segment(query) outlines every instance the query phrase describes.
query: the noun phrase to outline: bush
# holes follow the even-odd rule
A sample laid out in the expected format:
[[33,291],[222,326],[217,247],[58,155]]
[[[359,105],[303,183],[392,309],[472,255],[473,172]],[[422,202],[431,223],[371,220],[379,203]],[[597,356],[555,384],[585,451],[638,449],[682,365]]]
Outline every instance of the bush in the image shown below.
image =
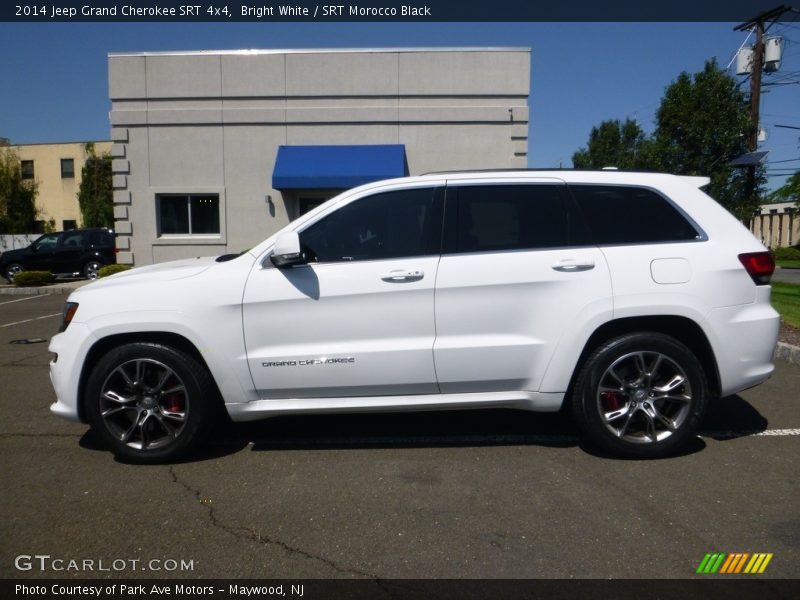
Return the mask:
[[99,278],[105,277],[121,272],[126,271],[131,269],[130,265],[117,264],[113,264],[102,267],[98,272]]
[[793,246],[791,247],[777,247],[773,249],[774,256],[776,260],[800,260],[800,246]]
[[14,277],[14,284],[19,287],[30,287],[46,285],[53,283],[54,277],[52,273],[45,271],[24,271],[17,273]]

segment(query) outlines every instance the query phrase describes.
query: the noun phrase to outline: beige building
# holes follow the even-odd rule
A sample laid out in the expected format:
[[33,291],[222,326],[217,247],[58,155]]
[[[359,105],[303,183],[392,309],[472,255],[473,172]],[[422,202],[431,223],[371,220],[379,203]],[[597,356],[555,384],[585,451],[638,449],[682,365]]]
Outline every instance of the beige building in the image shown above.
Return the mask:
[[790,246],[800,244],[800,212],[794,202],[783,202],[781,203],[765,204],[760,207],[759,213],[755,215],[751,222],[751,231],[764,245],[770,248]]
[[23,179],[34,179],[38,185],[36,204],[40,212],[37,224],[41,231],[46,223],[52,220],[56,230],[64,230],[79,227],[81,223],[80,212],[77,196],[81,181],[81,173],[87,157],[87,144],[93,144],[95,153],[99,156],[110,152],[112,145],[110,141],[91,142],[51,143],[20,145],[9,145],[11,149],[18,153],[21,163]]

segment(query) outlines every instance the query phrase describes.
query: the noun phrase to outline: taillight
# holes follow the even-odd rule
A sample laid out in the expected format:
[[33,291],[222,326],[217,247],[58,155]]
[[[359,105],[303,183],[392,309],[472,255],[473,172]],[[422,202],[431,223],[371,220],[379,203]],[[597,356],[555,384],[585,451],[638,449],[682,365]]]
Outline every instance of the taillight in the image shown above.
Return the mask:
[[115,247],[113,251],[115,255],[116,254],[119,253],[119,249]]
[[762,252],[744,253],[737,256],[756,285],[764,285],[769,284],[772,275],[775,269],[775,263],[773,257],[770,252],[766,251]]

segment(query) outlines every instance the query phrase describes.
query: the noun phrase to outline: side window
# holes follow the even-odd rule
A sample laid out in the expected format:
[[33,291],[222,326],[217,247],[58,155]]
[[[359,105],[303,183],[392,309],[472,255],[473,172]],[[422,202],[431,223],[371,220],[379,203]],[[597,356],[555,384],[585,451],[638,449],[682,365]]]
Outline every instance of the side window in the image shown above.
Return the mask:
[[639,244],[695,240],[701,237],[695,228],[678,209],[662,196],[650,189],[624,186],[570,185],[569,187],[586,221],[594,243],[598,245],[621,244]]
[[81,248],[83,245],[83,233],[79,232],[68,232],[64,234],[62,241],[62,247],[67,248]]
[[434,229],[434,188],[422,188],[376,194],[353,202],[329,215],[299,234],[301,246],[310,262],[329,262],[375,260],[425,255],[429,253],[429,240]]
[[537,184],[457,186],[457,228],[455,250],[462,253],[561,247],[569,245],[569,221],[564,202],[563,185]]
[[51,234],[45,235],[36,240],[32,245],[36,247],[37,250],[53,250],[58,243],[61,234],[57,233]]

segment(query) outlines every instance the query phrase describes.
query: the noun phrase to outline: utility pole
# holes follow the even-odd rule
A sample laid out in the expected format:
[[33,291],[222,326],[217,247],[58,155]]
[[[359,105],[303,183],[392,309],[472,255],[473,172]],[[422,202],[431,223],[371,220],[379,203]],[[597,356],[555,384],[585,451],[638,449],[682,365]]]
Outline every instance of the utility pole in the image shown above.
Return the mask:
[[[755,29],[756,41],[753,50],[753,62],[750,73],[750,112],[753,130],[749,142],[749,150],[753,152],[757,151],[760,117],[760,105],[761,85],[765,48],[763,38],[765,31],[765,23],[778,19],[783,13],[792,10],[791,6],[783,5],[763,12],[752,19],[735,27],[733,31],[742,31]],[[751,198],[755,195],[756,181],[756,170],[757,164],[748,165],[747,190],[748,194]]]

